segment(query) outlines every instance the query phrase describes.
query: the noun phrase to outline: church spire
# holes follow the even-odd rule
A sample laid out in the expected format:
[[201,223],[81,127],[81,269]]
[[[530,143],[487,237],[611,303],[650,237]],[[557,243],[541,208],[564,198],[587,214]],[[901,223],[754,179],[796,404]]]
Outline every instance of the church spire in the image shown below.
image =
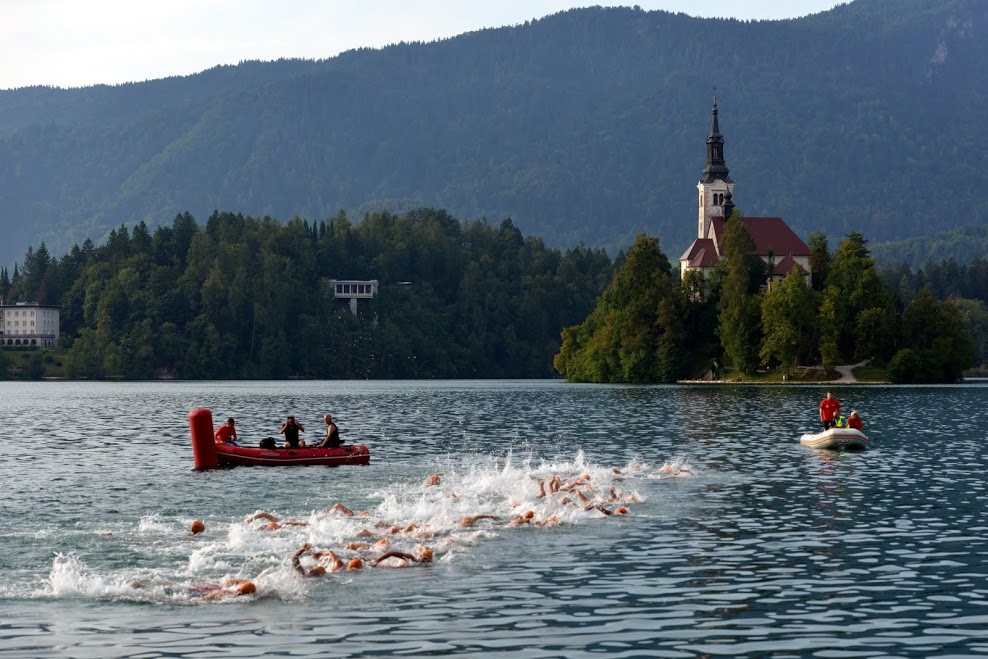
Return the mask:
[[697,185],[698,191],[698,239],[709,239],[713,217],[729,217],[733,206],[734,183],[729,176],[729,171],[725,163],[723,147],[724,139],[720,132],[718,117],[717,96],[713,98],[711,126],[710,133],[706,140],[707,150],[707,162],[701,178]]
[[707,149],[707,162],[700,183],[709,183],[719,180],[728,183],[732,183],[724,158],[724,153],[723,149],[724,141],[719,129],[717,99],[714,95],[712,112],[711,131],[706,141]]

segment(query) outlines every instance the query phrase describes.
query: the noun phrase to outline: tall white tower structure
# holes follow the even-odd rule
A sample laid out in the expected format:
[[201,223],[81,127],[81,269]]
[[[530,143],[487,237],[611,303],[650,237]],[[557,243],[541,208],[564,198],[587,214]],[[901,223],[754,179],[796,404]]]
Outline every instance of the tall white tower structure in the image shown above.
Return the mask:
[[712,217],[727,217],[725,210],[725,203],[732,206],[729,202],[733,197],[734,183],[729,176],[729,171],[724,159],[724,139],[719,130],[717,100],[715,95],[713,102],[711,131],[706,141],[707,149],[707,162],[702,176],[697,185],[698,191],[698,239],[708,238]]

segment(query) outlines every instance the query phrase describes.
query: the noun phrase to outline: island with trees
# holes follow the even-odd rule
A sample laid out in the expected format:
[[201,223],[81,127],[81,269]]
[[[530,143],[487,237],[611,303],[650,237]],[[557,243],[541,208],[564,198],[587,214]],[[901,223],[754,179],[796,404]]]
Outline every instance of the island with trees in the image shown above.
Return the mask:
[[[954,382],[972,365],[985,363],[988,340],[988,262],[931,264],[915,272],[906,265],[879,271],[862,234],[850,233],[832,253],[824,234],[811,235],[812,280],[795,272],[768,285],[764,263],[748,254],[750,238],[736,217],[727,223],[723,258],[710,278],[675,274],[656,237],[641,234],[629,248],[612,259],[603,249],[580,246],[563,250],[547,247],[541,239],[523,235],[511,222],[461,221],[442,210],[422,209],[401,214],[371,213],[355,224],[343,213],[320,223],[296,218],[287,222],[215,211],[202,226],[187,212],[152,233],[144,223],[119,227],[98,247],[89,240],[54,258],[44,244],[30,249],[11,273],[0,268],[0,296],[8,300],[31,300],[62,307],[62,336],[56,349],[0,349],[0,377],[117,379],[396,378],[541,378],[561,376],[580,382],[660,383],[711,376],[721,379],[794,378],[808,365],[830,373],[835,364],[868,359],[893,382]],[[332,296],[332,279],[376,279],[380,293],[353,312]]]

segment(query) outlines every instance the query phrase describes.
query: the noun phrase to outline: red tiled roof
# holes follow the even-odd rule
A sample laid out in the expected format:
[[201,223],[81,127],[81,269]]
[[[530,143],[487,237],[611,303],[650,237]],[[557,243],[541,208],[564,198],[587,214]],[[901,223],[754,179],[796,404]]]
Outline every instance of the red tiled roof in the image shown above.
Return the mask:
[[717,262],[718,258],[717,252],[713,241],[709,239],[697,239],[691,245],[683,254],[679,260],[688,262],[688,267],[709,267],[713,265]]
[[[810,256],[810,251],[806,243],[793,232],[782,218],[774,217],[745,217],[741,219],[755,244],[755,255],[766,256],[770,251],[775,255]],[[718,245],[724,232],[725,222],[724,217],[712,217],[712,225]]]
[[775,255],[810,256],[810,251],[806,243],[795,234],[781,217],[753,217],[751,218],[743,218],[745,225],[756,244],[759,255],[766,254],[771,250]]
[[781,276],[783,277],[789,274],[793,269],[797,269],[804,276],[808,274],[807,270],[800,265],[791,255],[787,255],[774,266],[772,273],[773,276]]

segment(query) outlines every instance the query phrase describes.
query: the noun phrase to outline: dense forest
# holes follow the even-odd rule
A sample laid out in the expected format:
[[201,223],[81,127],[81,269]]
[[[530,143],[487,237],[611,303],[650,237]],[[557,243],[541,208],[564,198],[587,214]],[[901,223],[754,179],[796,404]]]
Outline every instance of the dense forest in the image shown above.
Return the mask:
[[[511,222],[459,221],[443,210],[421,209],[401,214],[373,212],[354,225],[343,211],[328,221],[276,220],[215,211],[202,226],[187,212],[152,232],[145,223],[117,227],[99,247],[87,240],[56,259],[44,243],[30,248],[12,274],[0,266],[0,296],[11,302],[30,300],[62,306],[58,357],[68,378],[462,378],[549,377],[558,371],[570,380],[597,382],[668,382],[704,375],[730,378],[770,369],[791,376],[796,367],[870,360],[897,382],[953,382],[971,365],[988,363],[988,260],[931,262],[915,271],[905,264],[880,270],[861,234],[851,232],[832,253],[824,233],[810,235],[813,275],[809,281],[797,273],[769,282],[765,263],[750,254],[754,246],[741,221],[729,220],[722,241],[724,256],[709,280],[694,272],[681,280],[655,238],[642,234],[613,260],[599,247],[548,248],[540,238],[525,235]],[[358,302],[357,313],[334,295],[333,279],[378,280],[378,296]],[[52,351],[32,349],[32,366],[19,377],[41,377],[41,359],[52,358]],[[10,350],[0,351],[0,377],[11,376]]]
[[[9,301],[28,300],[61,305],[61,351],[65,375],[74,378],[463,378],[550,377],[552,356],[558,348],[560,328],[583,319],[612,277],[612,261],[603,250],[578,246],[562,251],[546,247],[541,239],[525,236],[507,219],[495,227],[483,221],[458,221],[443,211],[422,209],[400,215],[372,213],[355,226],[344,213],[317,223],[294,219],[287,223],[230,213],[213,213],[203,227],[187,212],[153,232],[142,222],[130,230],[122,224],[98,247],[88,240],[72,248],[63,258],[53,258],[45,244],[29,249],[14,274],[0,268],[0,295]],[[372,300],[359,300],[356,316],[345,302],[335,300],[330,279],[377,279],[380,293]],[[11,365],[4,351],[0,351],[0,373]]]
[[940,232],[924,237],[875,244],[872,248],[872,253],[880,267],[893,267],[904,265],[912,269],[921,268],[927,264],[953,261],[958,264],[967,265],[979,258],[984,258],[988,253],[988,226],[979,226],[967,225],[954,229]]
[[[988,324],[988,262],[982,260],[965,269],[952,262],[915,273],[904,265],[886,274],[899,285],[889,285],[882,277],[861,233],[850,233],[831,254],[825,234],[817,233],[810,237],[812,276],[808,278],[795,269],[785,277],[769,280],[765,262],[753,254],[755,245],[736,213],[728,222],[722,242],[723,257],[708,280],[695,270],[681,280],[673,276],[657,239],[640,234],[592,313],[580,324],[566,328],[554,365],[568,380],[615,383],[673,382],[697,372],[707,364],[711,378],[743,378],[768,367],[789,379],[799,365],[821,364],[828,371],[836,364],[866,361],[886,368],[892,382],[956,382],[977,360],[984,364]],[[954,297],[947,301],[936,298],[933,291]]]
[[185,210],[205,218],[215,209],[238,209],[253,216],[331,218],[343,207],[354,219],[384,207],[396,213],[421,207],[445,208],[459,218],[512,218],[516,227],[552,246],[599,245],[614,255],[643,231],[664,237],[673,256],[692,239],[695,212],[693,188],[702,168],[711,99],[715,86],[737,202],[751,214],[783,216],[800,236],[821,230],[833,239],[856,230],[876,241],[900,240],[963,224],[984,225],[987,216],[984,109],[988,92],[988,6],[981,0],[858,0],[797,20],[756,22],[710,19],[632,8],[590,8],[567,11],[512,27],[479,31],[432,43],[403,43],[379,50],[361,49],[320,61],[249,62],[165,80],[77,89],[30,88],[0,91],[0,263],[10,268],[26,246],[44,244],[57,256],[86,240],[103,243],[119,225],[145,221],[151,232]]

